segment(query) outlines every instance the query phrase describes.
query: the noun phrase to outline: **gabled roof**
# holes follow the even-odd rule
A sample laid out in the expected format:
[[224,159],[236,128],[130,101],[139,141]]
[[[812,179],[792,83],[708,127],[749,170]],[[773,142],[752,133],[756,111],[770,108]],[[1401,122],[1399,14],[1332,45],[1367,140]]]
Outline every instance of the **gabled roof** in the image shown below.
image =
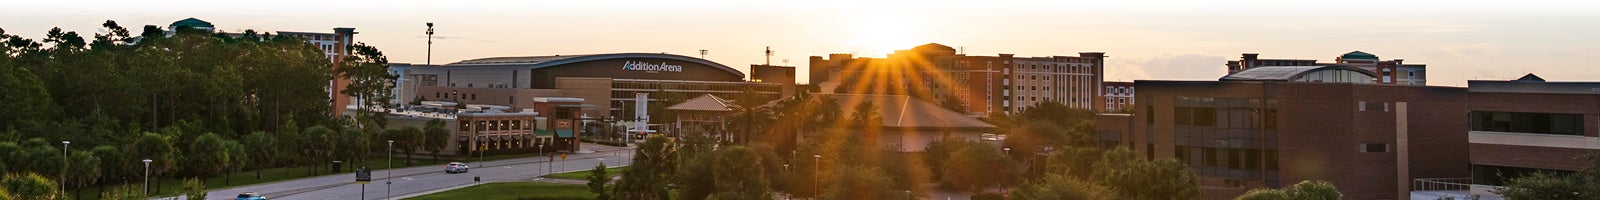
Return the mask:
[[194,18],[189,18],[173,22],[170,26],[175,27],[184,27],[184,26],[196,28],[215,28],[212,24],[208,22]]
[[1545,82],[1545,79],[1542,78],[1534,74],[1530,73],[1522,77],[1515,80],[1515,81],[1520,82]]
[[995,128],[996,126],[928,102],[902,95],[841,94],[824,94],[829,98],[834,98],[838,103],[844,118],[847,119],[854,115],[854,108],[864,102],[870,102],[878,107],[878,111],[883,119],[883,126],[887,127],[910,128]]
[[1340,58],[1345,59],[1369,59],[1374,60],[1379,59],[1377,56],[1372,54],[1359,51],[1353,51],[1342,55]]
[[727,112],[735,110],[736,106],[733,102],[720,98],[710,94],[706,94],[695,98],[690,99],[678,104],[667,107],[668,110],[702,111],[714,111]]

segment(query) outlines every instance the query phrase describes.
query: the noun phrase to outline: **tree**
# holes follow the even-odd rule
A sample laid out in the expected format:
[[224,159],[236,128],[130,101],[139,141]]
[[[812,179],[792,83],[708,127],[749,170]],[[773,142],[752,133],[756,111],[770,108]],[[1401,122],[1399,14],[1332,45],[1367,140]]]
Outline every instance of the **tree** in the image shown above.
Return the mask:
[[763,199],[770,198],[770,189],[763,173],[762,161],[760,155],[752,148],[741,146],[733,146],[716,151],[716,155],[713,162],[713,174],[715,192],[710,194],[709,199]]
[[140,158],[153,160],[149,164],[150,172],[153,176],[158,177],[172,169],[175,163],[176,156],[175,154],[176,150],[169,141],[167,137],[159,134],[146,132],[137,139],[133,145],[134,156]]
[[59,194],[57,186],[55,182],[49,179],[34,173],[6,174],[4,179],[0,181],[0,186],[3,186],[4,190],[9,192],[20,200],[46,200],[57,199]]
[[678,159],[676,153],[676,145],[664,136],[655,135],[648,138],[636,151],[630,170],[624,171],[613,192],[613,198],[626,199],[651,200],[668,199],[670,195],[667,188],[671,175],[675,173],[676,162]]
[[54,114],[58,112],[50,94],[46,89],[44,84],[31,72],[27,68],[16,67],[0,64],[0,94],[7,94],[0,97],[0,109],[6,112],[0,112],[0,129],[16,128],[22,125],[26,125],[25,121],[42,120],[51,119]]
[[197,178],[188,178],[183,181],[183,184],[180,193],[184,195],[188,199],[206,199],[208,193],[206,189],[205,185],[202,181]]
[[892,188],[893,183],[890,177],[881,169],[873,166],[855,165],[847,165],[833,169],[830,173],[823,181],[828,183],[818,199],[908,199],[907,194],[903,192]]
[[350,81],[341,94],[359,98],[359,107],[355,118],[359,127],[375,126],[381,128],[386,124],[386,120],[382,120],[381,115],[369,109],[389,109],[393,107],[388,103],[394,98],[393,89],[397,75],[391,74],[387,71],[388,60],[381,51],[374,47],[361,43],[348,46],[352,53],[344,59],[337,71],[339,76]]
[[[95,156],[91,151],[72,151],[69,156],[70,166],[76,166],[71,169],[71,173],[68,173],[67,182],[69,186],[77,192],[81,191],[82,187],[88,186],[94,184],[101,178],[102,170],[99,166],[101,165],[101,160]],[[82,196],[80,193],[73,196]]]
[[958,99],[953,95],[949,96],[944,96],[944,98],[940,100],[939,105],[944,108],[953,111],[964,114],[969,113],[962,101]]
[[1562,173],[1548,172],[1538,172],[1524,176],[1511,178],[1507,180],[1504,187],[1496,189],[1494,192],[1501,195],[1507,199],[1600,199],[1600,176],[1600,154],[1586,154],[1573,158],[1589,164],[1585,169],[1579,171]]
[[191,167],[191,171],[200,176],[210,176],[218,174],[224,170],[230,162],[230,157],[222,139],[217,135],[213,133],[205,133],[195,139],[185,151],[187,160],[186,165]]
[[1340,199],[1341,195],[1338,191],[1331,183],[1321,180],[1305,180],[1293,185],[1279,189],[1254,189],[1234,199],[1238,200],[1336,200]]
[[587,185],[592,193],[598,194],[596,200],[606,200],[610,199],[610,193],[606,191],[606,185],[610,182],[611,178],[606,171],[606,167],[604,163],[600,163],[595,168],[590,171],[590,175],[587,177],[588,181]]
[[399,129],[397,142],[403,141],[401,150],[406,153],[405,159],[408,167],[412,163],[414,163],[412,156],[419,148],[417,147],[425,147],[428,143],[429,137],[420,129],[414,126],[406,126]]
[[1031,181],[1019,186],[1016,190],[1010,193],[1014,198],[1020,200],[1040,200],[1063,199],[1114,199],[1112,193],[1108,188],[1094,184],[1080,179],[1058,174],[1051,174],[1037,180]]
[[236,172],[244,168],[251,163],[253,159],[251,155],[248,154],[248,150],[238,141],[232,139],[223,141],[222,146],[227,155],[229,156],[228,161],[223,167],[222,173],[225,177],[225,185],[231,185],[231,173]]
[[423,133],[427,139],[422,147],[431,152],[434,161],[438,162],[438,156],[443,149],[448,145],[451,134],[449,130],[446,126],[443,120],[437,119],[432,119],[426,123],[423,129]]
[[[276,138],[268,135],[266,132],[258,131],[245,136],[242,142],[245,149],[245,154],[259,169],[263,169],[276,166],[277,158],[281,156],[278,153],[278,144]],[[261,172],[265,170],[257,170],[256,179],[261,179]]]
[[[299,145],[302,149],[303,165],[314,166],[333,159],[334,156],[330,145],[334,143],[330,141],[339,133],[331,129],[321,126],[313,126],[302,131]],[[316,170],[312,167],[312,174],[316,174]]]
[[[101,173],[100,180],[101,191],[106,191],[105,186],[110,185],[124,183],[133,175],[132,170],[118,170],[121,169],[131,169],[134,158],[127,156],[128,153],[123,150],[111,145],[100,145],[93,148],[90,152],[101,161],[97,167]],[[97,197],[105,199],[114,199],[116,198]]]
[[1100,160],[1093,167],[1098,170],[1095,174],[1097,180],[1117,193],[1121,199],[1174,199],[1189,198],[1199,196],[1198,179],[1184,164],[1172,159],[1164,159],[1153,161],[1144,161],[1125,148],[1117,148],[1109,151],[1105,151]]
[[1017,163],[1007,157],[1001,152],[993,147],[984,145],[971,145],[960,149],[951,154],[942,168],[942,175],[941,183],[945,186],[965,191],[980,192],[990,188],[1004,186],[1013,182],[1015,178],[1019,173]]

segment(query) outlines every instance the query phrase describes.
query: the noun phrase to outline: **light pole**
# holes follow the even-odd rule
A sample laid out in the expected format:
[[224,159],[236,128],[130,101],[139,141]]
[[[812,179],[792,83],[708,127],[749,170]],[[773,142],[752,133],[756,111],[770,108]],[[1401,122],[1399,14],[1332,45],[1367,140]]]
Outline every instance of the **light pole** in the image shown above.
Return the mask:
[[813,166],[814,164],[813,183],[813,199],[820,196],[819,182],[820,184],[820,178],[818,178],[820,173],[820,158],[821,158],[820,154],[814,154],[814,161]]
[[386,164],[387,165],[386,170],[386,176],[385,180],[386,188],[385,192],[386,194],[385,199],[390,199],[390,191],[392,187],[392,162],[393,144],[394,140],[386,140],[388,147],[387,159]]
[[144,164],[145,169],[144,184],[143,195],[148,195],[149,177],[149,166],[152,161],[153,160],[147,159],[141,160]]
[[68,146],[70,143],[70,141],[63,140],[61,143],[63,144],[63,165],[60,182],[61,184],[60,190],[61,194],[65,194],[65,184],[66,176],[68,169],[70,163],[68,162],[69,152]]
[[432,44],[431,40],[433,33],[434,35],[433,25],[435,25],[431,22],[426,22],[427,29],[426,33],[428,37],[427,44],[427,50],[426,65],[431,65],[431,44]]
[[[483,163],[484,161],[484,155],[485,149],[488,145],[480,144],[479,145],[478,151],[480,154],[479,166],[481,169],[484,165]],[[479,140],[481,141],[485,139],[487,139],[482,136],[478,136]]]

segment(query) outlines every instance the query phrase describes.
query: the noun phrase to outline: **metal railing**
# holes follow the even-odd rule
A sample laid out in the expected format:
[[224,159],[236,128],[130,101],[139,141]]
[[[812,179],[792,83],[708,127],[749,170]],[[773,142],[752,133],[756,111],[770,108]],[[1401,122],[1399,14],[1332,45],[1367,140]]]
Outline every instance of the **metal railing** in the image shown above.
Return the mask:
[[1472,180],[1471,178],[1427,178],[1423,179],[1414,179],[1411,185],[1411,191],[1470,191],[1473,184],[1471,184]]

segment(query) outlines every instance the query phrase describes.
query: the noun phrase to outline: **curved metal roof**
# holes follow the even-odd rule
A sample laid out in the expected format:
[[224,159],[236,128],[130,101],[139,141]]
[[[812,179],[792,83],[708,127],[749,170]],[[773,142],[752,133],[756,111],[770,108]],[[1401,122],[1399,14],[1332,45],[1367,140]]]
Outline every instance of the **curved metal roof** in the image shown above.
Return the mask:
[[1328,70],[1347,70],[1359,72],[1368,76],[1377,77],[1377,75],[1369,71],[1359,68],[1349,66],[1335,65],[1329,65],[1327,66],[1268,66],[1256,67],[1225,76],[1219,79],[1223,81],[1288,81],[1305,74],[1317,71]]
[[562,55],[546,56],[501,57],[482,58],[467,60],[457,62],[445,65],[447,67],[465,67],[512,66],[529,67],[532,69],[536,69],[574,63],[589,61],[613,59],[636,58],[670,59],[700,64],[714,67],[738,75],[739,78],[745,76],[742,72],[727,66],[707,60],[691,57],[672,54],[652,53],[615,53],[611,54]]
[[1379,58],[1375,55],[1369,53],[1358,51],[1353,51],[1348,53],[1341,55],[1341,58],[1346,59],[1371,59],[1375,60]]

